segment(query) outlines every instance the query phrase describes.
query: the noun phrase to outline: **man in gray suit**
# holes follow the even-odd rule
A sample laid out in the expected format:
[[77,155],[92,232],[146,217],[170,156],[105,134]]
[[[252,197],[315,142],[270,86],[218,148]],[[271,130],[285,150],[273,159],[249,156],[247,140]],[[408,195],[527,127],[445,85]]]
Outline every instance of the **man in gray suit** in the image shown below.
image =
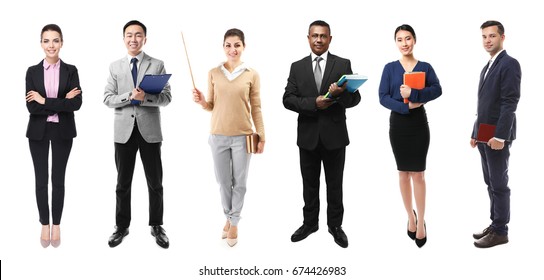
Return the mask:
[[116,230],[109,239],[108,243],[111,248],[120,244],[125,236],[129,233],[128,229],[131,221],[131,186],[137,153],[139,149],[147,181],[149,196],[149,224],[151,228],[151,233],[155,238],[158,245],[165,249],[169,247],[169,241],[162,226],[163,222],[163,192],[162,179],[163,175],[161,159],[161,144],[162,138],[159,107],[168,105],[171,101],[170,86],[167,84],[160,94],[147,94],[137,86],[146,74],[165,74],[164,63],[145,54],[142,49],[146,42],[146,26],[140,22],[134,20],[127,23],[123,29],[124,42],[129,54],[111,64],[104,95],[104,104],[110,108],[114,108],[114,125],[115,159],[118,173],[116,191]]

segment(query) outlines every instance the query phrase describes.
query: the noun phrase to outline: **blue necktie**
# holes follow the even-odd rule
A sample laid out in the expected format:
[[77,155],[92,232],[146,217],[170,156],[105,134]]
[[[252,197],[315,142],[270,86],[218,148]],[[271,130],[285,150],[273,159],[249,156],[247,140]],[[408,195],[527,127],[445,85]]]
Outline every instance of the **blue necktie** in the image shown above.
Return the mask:
[[[138,59],[135,57],[131,59],[132,69],[132,75],[134,86],[136,89],[137,79],[137,65]],[[136,105],[140,105],[141,102],[138,100],[133,100],[132,99],[131,104]]]
[[138,59],[135,57],[131,59],[132,67],[132,75],[134,86],[135,87],[136,87],[137,79],[137,65]]

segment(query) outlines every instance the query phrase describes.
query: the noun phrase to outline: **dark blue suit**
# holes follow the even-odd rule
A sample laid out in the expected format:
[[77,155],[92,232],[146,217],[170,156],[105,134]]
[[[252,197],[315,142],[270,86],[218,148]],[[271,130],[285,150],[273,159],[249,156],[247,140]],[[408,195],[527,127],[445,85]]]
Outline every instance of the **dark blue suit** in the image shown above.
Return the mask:
[[506,140],[503,150],[493,150],[485,143],[479,143],[478,147],[481,157],[484,179],[487,186],[490,199],[490,217],[492,221],[491,227],[500,235],[506,235],[508,231],[508,225],[510,214],[510,190],[508,186],[508,173],[509,149],[512,142],[516,137],[516,118],[515,113],[520,96],[521,69],[517,60],[509,56],[506,51],[502,51],[496,58],[485,77],[484,76],[487,70],[487,64],[481,72],[478,94],[477,118],[475,122],[472,134],[473,139],[477,138],[479,124],[483,123],[497,125],[494,137]]

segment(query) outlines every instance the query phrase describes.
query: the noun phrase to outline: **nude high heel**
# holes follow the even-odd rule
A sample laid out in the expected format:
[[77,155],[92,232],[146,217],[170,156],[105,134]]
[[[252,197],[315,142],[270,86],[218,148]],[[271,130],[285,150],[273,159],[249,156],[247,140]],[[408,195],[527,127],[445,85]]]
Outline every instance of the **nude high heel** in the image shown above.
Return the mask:
[[237,239],[237,226],[231,226],[227,235],[226,241],[229,246],[232,247],[236,245],[238,240]]
[[60,236],[60,225],[53,225],[52,230],[51,236],[55,235],[53,234],[57,232],[58,232],[58,239],[55,239],[51,238],[51,246],[53,246],[55,248],[59,247],[61,243]]
[[[47,248],[50,244],[51,242],[50,238],[48,239],[43,239],[40,235],[40,241],[41,245],[43,248]],[[42,236],[44,235],[44,231],[47,231],[47,235],[49,238],[50,234],[50,226],[48,225],[42,225]]]

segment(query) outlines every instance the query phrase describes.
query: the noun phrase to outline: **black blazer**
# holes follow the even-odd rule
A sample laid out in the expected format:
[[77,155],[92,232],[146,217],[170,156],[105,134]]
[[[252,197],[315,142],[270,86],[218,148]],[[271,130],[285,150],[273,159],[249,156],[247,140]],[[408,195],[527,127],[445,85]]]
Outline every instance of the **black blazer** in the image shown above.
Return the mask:
[[478,94],[477,118],[473,127],[472,138],[476,139],[480,122],[481,123],[496,125],[495,137],[509,141],[516,139],[516,117],[515,113],[520,96],[521,70],[520,65],[517,60],[509,56],[506,51],[502,51],[496,58],[484,80],[484,75],[487,69],[487,64],[483,69],[481,73]]
[[35,101],[25,103],[30,114],[26,135],[30,140],[42,140],[45,132],[47,116],[52,114],[57,113],[59,117],[60,136],[64,139],[69,139],[73,138],[77,135],[74,117],[74,112],[80,108],[82,103],[82,93],[71,99],[66,99],[66,94],[75,88],[81,89],[79,82],[78,72],[76,67],[65,63],[61,60],[60,65],[58,98],[47,98],[44,83],[44,75],[43,60],[36,65],[29,67],[26,74],[26,94],[31,90],[38,92],[42,96],[46,98],[43,106]]
[[346,120],[345,110],[358,104],[361,98],[359,91],[352,93],[346,91],[337,97],[334,104],[324,110],[318,110],[316,107],[316,98],[320,95],[324,95],[332,83],[337,82],[340,77],[345,74],[352,74],[351,64],[349,60],[333,55],[329,53],[327,59],[321,87],[318,91],[314,78],[311,56],[308,56],[292,64],[287,84],[283,98],[283,103],[286,108],[299,114],[298,118],[297,145],[301,148],[308,150],[312,150],[316,148],[320,138],[325,148],[329,150],[338,149],[347,146],[349,142]]

